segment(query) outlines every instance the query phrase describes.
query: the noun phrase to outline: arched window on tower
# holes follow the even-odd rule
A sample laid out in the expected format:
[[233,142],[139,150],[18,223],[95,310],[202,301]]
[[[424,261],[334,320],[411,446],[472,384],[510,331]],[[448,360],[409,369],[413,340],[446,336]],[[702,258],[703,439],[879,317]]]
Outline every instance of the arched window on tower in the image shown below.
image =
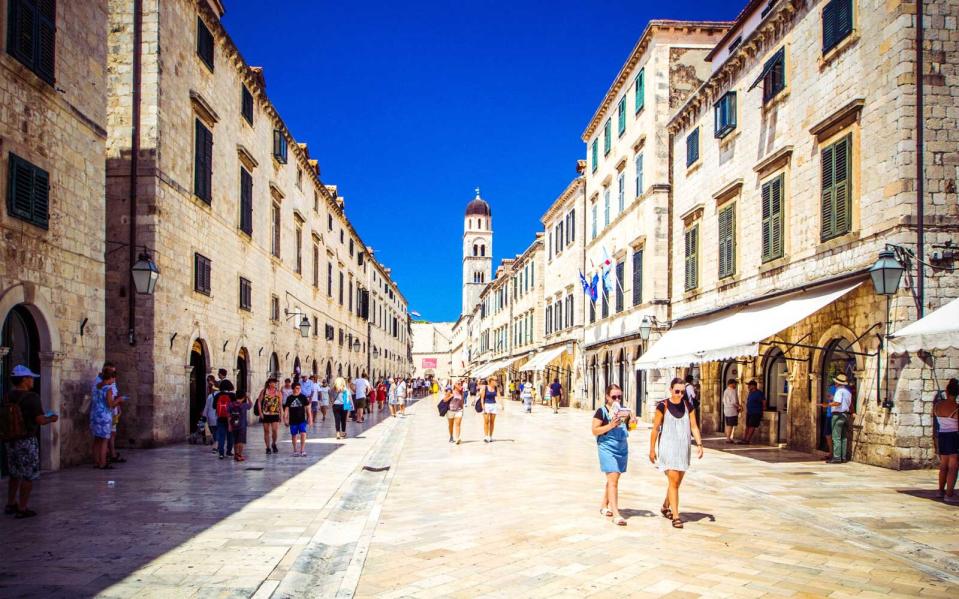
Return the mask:
[[474,257],[479,256],[479,252],[478,245],[476,244],[474,244],[473,249],[473,255]]
[[478,254],[482,257],[485,257],[485,245],[481,245],[479,246],[480,254]]

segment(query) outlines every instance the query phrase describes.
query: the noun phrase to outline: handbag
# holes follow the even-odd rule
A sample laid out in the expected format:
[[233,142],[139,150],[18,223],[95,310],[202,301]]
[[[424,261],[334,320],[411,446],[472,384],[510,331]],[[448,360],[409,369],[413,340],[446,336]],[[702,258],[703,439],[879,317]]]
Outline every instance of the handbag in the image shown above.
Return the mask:
[[474,408],[477,413],[482,413],[483,411],[483,399],[481,398],[477,400],[475,404],[474,403]]
[[347,391],[342,391],[343,395],[343,409],[348,412],[353,411],[354,407],[352,399]]
[[445,416],[449,410],[450,404],[450,400],[440,400],[437,406],[439,413],[441,417]]

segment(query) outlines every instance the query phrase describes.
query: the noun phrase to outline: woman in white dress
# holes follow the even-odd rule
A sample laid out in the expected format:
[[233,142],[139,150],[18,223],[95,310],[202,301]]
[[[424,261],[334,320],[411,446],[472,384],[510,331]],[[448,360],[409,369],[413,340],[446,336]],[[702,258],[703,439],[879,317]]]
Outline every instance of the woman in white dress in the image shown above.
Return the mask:
[[672,521],[673,528],[684,528],[679,509],[679,488],[685,473],[690,467],[691,439],[695,438],[699,460],[703,457],[703,447],[700,432],[693,407],[689,401],[684,398],[685,384],[681,378],[674,378],[670,384],[671,396],[657,404],[651,436],[649,458],[668,479],[668,486],[666,498],[661,509],[662,516]]

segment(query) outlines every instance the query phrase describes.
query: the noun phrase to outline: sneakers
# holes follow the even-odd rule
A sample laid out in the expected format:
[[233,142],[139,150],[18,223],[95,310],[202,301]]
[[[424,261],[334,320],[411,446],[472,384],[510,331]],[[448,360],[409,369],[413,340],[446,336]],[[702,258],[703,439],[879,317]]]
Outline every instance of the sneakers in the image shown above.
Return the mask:
[[279,453],[276,443],[273,443],[272,445],[272,449],[273,453]]
[[270,447],[266,447],[265,452],[268,455],[272,454],[272,451]]
[[449,441],[450,443],[454,443],[454,437],[451,435],[450,434]]

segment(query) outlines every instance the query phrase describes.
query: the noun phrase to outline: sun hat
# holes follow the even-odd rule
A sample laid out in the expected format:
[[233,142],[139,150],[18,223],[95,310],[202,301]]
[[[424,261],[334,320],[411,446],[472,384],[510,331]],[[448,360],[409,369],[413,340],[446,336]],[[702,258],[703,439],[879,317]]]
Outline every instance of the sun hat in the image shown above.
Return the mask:
[[40,375],[31,371],[30,369],[23,365],[15,365],[10,376],[15,377],[30,377],[39,378]]
[[847,377],[843,374],[839,374],[833,379],[835,383],[842,385],[848,385],[849,381]]

